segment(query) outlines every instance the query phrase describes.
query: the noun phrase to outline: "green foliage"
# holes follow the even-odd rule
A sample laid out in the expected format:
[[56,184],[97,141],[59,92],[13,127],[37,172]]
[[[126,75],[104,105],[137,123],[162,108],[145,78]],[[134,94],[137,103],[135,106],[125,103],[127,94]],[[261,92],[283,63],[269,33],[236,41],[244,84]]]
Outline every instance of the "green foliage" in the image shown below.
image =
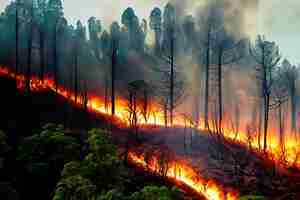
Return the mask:
[[96,189],[96,187],[90,180],[83,177],[79,175],[74,175],[76,176],[72,176],[65,178],[63,178],[57,185],[57,187],[53,200],[58,200],[62,199],[66,200],[70,199],[75,200],[89,199],[92,195],[93,196]]
[[102,161],[108,159],[112,159],[111,156],[114,159],[117,159],[117,151],[115,146],[109,142],[104,132],[104,131],[97,129],[93,129],[87,134],[89,134],[88,141],[91,150],[96,157],[98,161]]
[[[122,189],[124,181],[125,181],[128,175],[127,171],[122,162],[118,159],[116,147],[112,144],[109,141],[105,134],[103,130],[92,129],[94,130],[89,131],[87,141],[90,147],[88,155],[81,161],[73,161],[65,164],[62,173],[62,179],[57,185],[56,196],[60,197],[62,191],[65,199],[73,198],[73,199],[78,197],[72,195],[71,191],[83,191],[81,195],[86,196],[83,199],[93,198],[95,191],[102,194],[101,196],[97,196],[97,200],[100,199],[119,199],[120,194],[116,196],[116,192],[112,192],[116,188]],[[89,191],[82,189],[89,188]],[[73,180],[74,184],[70,184]]]
[[127,199],[122,193],[115,189],[109,191],[105,193],[104,193],[101,195],[91,200],[127,200]]
[[36,134],[32,136],[25,138],[23,142],[19,148],[19,153],[18,160],[27,162],[42,161],[49,163],[50,162],[58,162],[56,161],[68,162],[76,159],[79,157],[80,147],[78,141],[74,138],[70,136],[65,135],[63,126],[59,125],[57,126],[53,124],[48,124],[43,127],[43,131],[39,134]]
[[48,124],[43,127],[42,133],[38,134],[25,138],[19,148],[18,161],[25,165],[27,170],[31,173],[42,175],[46,175],[50,168],[59,169],[66,163],[79,158],[80,152],[80,146],[78,141],[74,138],[65,134],[63,125]]
[[247,195],[248,196],[243,196],[238,199],[240,200],[267,200],[265,197],[261,196]]
[[174,200],[178,199],[178,200],[183,198],[182,195],[182,194],[178,189],[174,188],[171,190],[166,187],[148,186],[147,186],[140,192],[135,192],[130,198],[130,199],[135,200]]

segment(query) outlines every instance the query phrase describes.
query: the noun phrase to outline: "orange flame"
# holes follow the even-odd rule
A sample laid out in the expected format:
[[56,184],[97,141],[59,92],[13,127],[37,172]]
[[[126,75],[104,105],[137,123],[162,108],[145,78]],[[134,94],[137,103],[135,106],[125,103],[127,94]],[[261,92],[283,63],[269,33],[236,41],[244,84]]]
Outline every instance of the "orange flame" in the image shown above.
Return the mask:
[[[284,164],[291,166],[300,168],[300,156],[299,143],[293,134],[288,134],[284,142]],[[137,120],[140,125],[151,125],[164,126],[165,122],[163,113],[155,102],[152,102],[151,109],[153,111],[146,122],[140,113],[137,117]],[[269,131],[268,136],[268,154],[278,162],[282,162],[283,152],[279,140],[274,131]],[[231,140],[239,143],[248,147],[249,143],[246,131],[239,130],[236,134],[230,126],[224,123],[222,129],[224,137]],[[31,89],[34,92],[42,91],[50,88],[55,92],[55,85],[53,79],[48,76],[43,82],[36,77],[31,77],[30,83]],[[89,94],[88,106],[91,111],[97,112],[110,115],[109,108],[105,108],[104,100],[98,96]],[[127,102],[123,98],[119,97],[116,102],[116,117],[122,120],[123,122],[128,123],[128,115],[129,117]],[[24,75],[19,75],[15,76],[15,73],[10,68],[6,67],[0,66],[0,75],[12,78],[16,78],[17,82],[17,87],[24,90],[26,78]],[[64,87],[59,86],[57,92],[61,95],[74,103],[79,104],[84,101],[82,97],[78,95],[78,102],[75,102],[75,94]],[[186,120],[183,116],[177,116],[174,120],[174,126],[178,126],[182,127],[187,125]],[[256,138],[252,138],[251,144],[252,148],[259,149],[258,142],[253,142],[258,140],[257,135]],[[206,132],[203,120],[200,120],[198,129]],[[213,127],[213,122],[209,121],[210,127]],[[261,144],[263,143],[261,137]],[[195,128],[191,125],[188,126]]]
[[[286,165],[300,168],[300,156],[299,143],[293,134],[288,134],[284,142],[284,157],[283,155],[282,146],[279,141],[278,136],[276,136],[275,131],[269,131],[268,136],[268,154],[277,161],[283,163],[283,158]],[[150,125],[165,126],[164,113],[160,110],[158,105],[152,102],[151,108],[152,110],[146,122],[141,113],[137,117],[138,124],[143,125]],[[234,132],[230,126],[224,123],[222,128],[223,136],[226,138],[239,143],[245,146],[249,146],[249,140],[246,131],[239,130],[238,133]],[[31,89],[34,92],[42,91],[50,88],[55,92],[55,85],[53,80],[49,75],[43,82],[36,77],[31,77],[30,83]],[[104,100],[98,96],[89,94],[88,105],[89,109],[92,111],[109,115],[109,108],[105,108]],[[128,119],[129,116],[127,103],[125,99],[119,97],[116,102],[116,112],[115,116],[124,122],[129,124]],[[16,77],[14,72],[10,68],[6,67],[0,66],[0,75],[12,78],[16,78],[17,82],[17,87],[24,90],[26,78],[23,74]],[[64,97],[76,104],[79,104],[83,102],[83,98],[78,95],[78,102],[75,102],[75,94],[64,87],[59,86],[57,92]],[[186,120],[183,116],[177,116],[174,120],[174,126],[178,126],[182,127],[187,125]],[[198,127],[194,127],[190,123],[189,127],[197,128],[205,133],[206,131],[203,120],[200,120]],[[253,142],[258,140],[257,135],[256,138],[252,138],[251,147],[259,150],[258,142]],[[209,121],[210,127],[213,127],[213,122]],[[261,137],[261,144],[263,143]],[[136,109],[140,111],[140,108]]]
[[[175,179],[185,183],[195,190],[204,194],[209,199],[236,199],[235,195],[228,193],[226,198],[219,193],[221,190],[214,183],[196,180],[194,179],[193,174],[197,177],[191,168],[186,165],[180,164],[183,174],[185,174]],[[300,168],[300,153],[298,140],[290,134],[285,138],[284,145],[285,147],[284,164]],[[152,110],[148,120],[147,121],[139,114],[137,120],[140,125],[151,125],[164,126],[165,122],[163,113],[155,102],[152,102],[151,108]],[[274,131],[270,131],[268,134],[268,146],[267,153],[272,156],[276,162],[283,163],[283,158],[282,147],[280,144],[279,140]],[[238,131],[238,133],[234,132],[230,126],[223,123],[222,132],[224,137],[247,147],[249,146],[249,139],[246,131]],[[31,89],[33,92],[37,92],[49,89],[55,91],[55,85],[53,79],[48,76],[43,82],[36,77],[31,77],[30,84]],[[88,106],[91,111],[109,115],[109,108],[105,108],[104,100],[98,96],[90,94],[89,93]],[[120,97],[116,100],[116,117],[128,124],[128,108],[126,100]],[[22,90],[25,88],[26,77],[23,75],[17,75],[11,70],[9,68],[0,66],[0,75],[12,78],[16,78],[17,82],[17,87]],[[79,105],[83,102],[83,98],[78,95],[78,102],[75,102],[75,94],[64,87],[59,86],[57,92],[59,94],[74,103]],[[177,116],[174,120],[174,126],[178,126],[183,127],[187,125],[186,120],[183,116]],[[135,162],[145,166],[144,158],[131,153],[131,157]],[[189,127],[197,128],[203,132],[208,132],[205,128],[203,120],[200,120],[198,127],[194,127],[190,123]],[[256,135],[256,138],[252,138],[251,143],[251,147],[259,151],[258,138]],[[171,177],[177,177],[172,167],[168,176]],[[213,121],[209,121],[210,127],[213,127]],[[174,166],[178,165],[178,163],[174,163]],[[155,171],[154,167],[151,171]],[[203,186],[209,187],[207,189]],[[140,109],[138,105],[138,110]]]
[[[168,165],[168,169],[166,173],[166,177],[179,182],[185,184],[209,200],[237,200],[238,196],[236,192],[231,191],[225,192],[221,186],[217,185],[215,181],[211,180],[208,181],[203,178],[199,176],[199,174],[194,171],[192,167],[191,167],[183,161],[173,159]],[[159,162],[159,158],[155,156],[152,157],[150,161],[145,161],[145,157],[134,152],[130,151],[129,155],[129,159],[133,162],[150,171],[158,175],[160,170]]]

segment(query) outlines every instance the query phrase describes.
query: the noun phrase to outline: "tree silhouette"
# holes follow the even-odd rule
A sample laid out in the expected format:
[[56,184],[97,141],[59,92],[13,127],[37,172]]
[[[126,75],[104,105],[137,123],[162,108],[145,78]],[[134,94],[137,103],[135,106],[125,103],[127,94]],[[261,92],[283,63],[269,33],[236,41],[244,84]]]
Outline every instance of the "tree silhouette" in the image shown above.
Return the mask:
[[263,150],[266,151],[267,149],[267,144],[268,124],[269,120],[270,102],[272,87],[275,81],[274,77],[274,73],[277,66],[281,58],[279,53],[279,49],[274,42],[270,42],[266,40],[263,36],[258,36],[254,47],[249,49],[255,60],[258,64],[257,69],[256,69],[258,73],[257,77],[261,83],[261,97],[263,102],[264,110],[264,137],[263,142],[264,140]]
[[115,114],[115,101],[116,96],[115,89],[116,69],[118,54],[119,44],[120,32],[120,28],[117,22],[114,22],[111,26],[111,113],[113,117]]
[[153,9],[150,16],[150,28],[154,31],[155,35],[155,51],[154,49],[155,55],[160,56],[161,52],[161,43],[162,25],[162,13],[160,9],[156,7],[156,8]]
[[291,110],[291,129],[292,133],[296,133],[297,121],[296,112],[297,114],[297,104],[298,106],[297,97],[297,81],[299,78],[299,68],[295,67],[297,66],[292,66],[289,61],[285,59],[282,63],[283,73],[283,74],[285,77],[286,83],[288,87],[287,86],[288,93],[289,91]]

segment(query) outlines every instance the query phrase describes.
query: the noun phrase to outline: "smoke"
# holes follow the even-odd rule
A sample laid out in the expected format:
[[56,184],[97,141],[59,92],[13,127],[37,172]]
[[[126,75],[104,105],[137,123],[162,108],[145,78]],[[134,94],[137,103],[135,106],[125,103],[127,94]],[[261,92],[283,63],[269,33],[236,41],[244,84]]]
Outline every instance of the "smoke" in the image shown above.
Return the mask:
[[255,37],[257,33],[257,22],[258,8],[259,0],[234,0],[236,1],[228,0],[210,0],[212,1],[206,0],[171,0],[170,2],[176,7],[177,13],[179,18],[186,15],[192,15],[196,16],[200,13],[206,13],[205,10],[209,6],[214,5],[219,6],[223,10],[224,18],[224,23],[226,31],[230,33],[237,38]]

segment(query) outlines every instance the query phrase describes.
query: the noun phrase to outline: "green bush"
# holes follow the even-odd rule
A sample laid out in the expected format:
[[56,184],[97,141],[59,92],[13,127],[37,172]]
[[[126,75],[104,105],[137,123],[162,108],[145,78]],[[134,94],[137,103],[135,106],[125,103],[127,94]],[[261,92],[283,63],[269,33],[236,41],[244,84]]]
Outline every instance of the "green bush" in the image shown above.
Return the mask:
[[243,196],[238,199],[240,200],[267,200],[265,197],[261,196],[247,195],[248,196]]
[[179,190],[175,188],[171,189],[171,190],[166,187],[149,186],[145,186],[143,190],[139,192],[135,192],[130,198],[130,199],[135,200],[177,200],[183,199],[182,194]]

